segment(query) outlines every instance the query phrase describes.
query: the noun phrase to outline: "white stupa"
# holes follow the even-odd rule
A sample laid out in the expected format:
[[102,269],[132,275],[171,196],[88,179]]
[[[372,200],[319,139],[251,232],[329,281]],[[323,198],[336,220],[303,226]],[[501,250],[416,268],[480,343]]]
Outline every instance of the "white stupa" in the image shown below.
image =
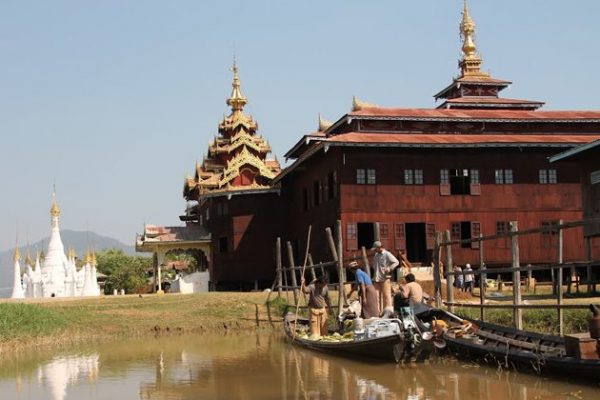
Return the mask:
[[12,298],[37,297],[65,297],[88,296],[100,296],[100,291],[96,277],[96,269],[95,254],[86,253],[86,265],[77,271],[74,249],[69,251],[69,257],[65,255],[64,246],[60,235],[59,222],[61,211],[54,197],[50,211],[51,219],[51,234],[45,258],[41,263],[39,253],[36,259],[35,268],[31,266],[31,257],[26,257],[26,271],[22,278],[19,261],[20,257],[18,247],[15,251],[14,260],[14,277]]

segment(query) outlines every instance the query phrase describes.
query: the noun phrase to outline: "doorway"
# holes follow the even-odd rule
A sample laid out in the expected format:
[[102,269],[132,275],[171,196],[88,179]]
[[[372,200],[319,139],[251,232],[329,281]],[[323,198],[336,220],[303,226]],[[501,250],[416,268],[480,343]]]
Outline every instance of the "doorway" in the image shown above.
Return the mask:
[[424,223],[405,223],[406,241],[406,257],[412,262],[426,263],[427,261],[426,224]]
[[359,250],[363,245],[367,249],[371,248],[375,239],[375,227],[374,223],[357,223],[357,240]]

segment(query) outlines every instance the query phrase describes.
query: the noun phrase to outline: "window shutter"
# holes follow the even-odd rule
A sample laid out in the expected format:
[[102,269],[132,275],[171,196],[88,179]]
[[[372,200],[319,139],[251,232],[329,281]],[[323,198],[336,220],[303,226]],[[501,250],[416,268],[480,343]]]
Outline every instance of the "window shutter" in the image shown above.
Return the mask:
[[389,224],[385,223],[381,223],[379,224],[380,232],[380,241],[381,241],[384,248],[389,249],[390,241],[389,228]]
[[401,250],[405,251],[406,249],[405,227],[405,223],[398,223],[394,224],[394,239],[395,249],[397,250]]
[[426,249],[428,250],[432,250],[434,249],[435,239],[435,224],[431,223],[427,223],[426,226]]
[[[471,239],[473,239],[478,238],[481,232],[481,223],[479,222],[471,222]],[[481,242],[477,241],[475,242],[471,242],[471,248],[473,249],[477,249],[480,247],[480,243]]]
[[447,196],[451,195],[450,183],[440,183],[439,187],[441,196]]
[[358,250],[357,235],[357,224],[352,222],[348,222],[347,225],[346,236],[346,240],[347,250],[351,251],[352,250]]

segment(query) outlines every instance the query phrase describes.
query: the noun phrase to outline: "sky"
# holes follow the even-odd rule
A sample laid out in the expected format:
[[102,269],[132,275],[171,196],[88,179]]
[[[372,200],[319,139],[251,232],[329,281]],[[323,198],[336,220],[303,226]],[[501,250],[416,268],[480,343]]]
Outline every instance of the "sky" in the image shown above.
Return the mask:
[[[250,101],[245,110],[259,122],[259,133],[268,139],[278,160],[302,135],[316,130],[318,114],[334,122],[350,110],[353,95],[366,102],[393,107],[436,107],[432,95],[449,84],[458,72],[457,61],[460,57],[459,25],[463,0],[319,0],[288,1],[110,0],[4,0],[0,1],[0,251],[14,246],[17,234],[22,245],[48,236],[53,183],[62,212],[62,228],[93,231],[132,244],[145,223],[177,225],[185,206],[182,191],[185,173],[192,173],[196,160],[201,160],[222,116],[230,111],[224,102],[231,92],[231,62],[236,53],[243,91]],[[483,61],[483,69],[515,83],[503,93],[506,97],[546,101],[545,110],[600,109],[600,55],[598,51],[600,2],[596,0],[470,0],[470,11],[477,25],[476,42]]]

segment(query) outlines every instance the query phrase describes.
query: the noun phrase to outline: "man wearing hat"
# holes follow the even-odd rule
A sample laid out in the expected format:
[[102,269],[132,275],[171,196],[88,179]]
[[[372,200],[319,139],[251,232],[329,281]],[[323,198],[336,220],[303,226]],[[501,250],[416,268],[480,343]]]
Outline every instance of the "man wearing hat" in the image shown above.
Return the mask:
[[380,310],[384,310],[387,308],[393,308],[391,289],[391,278],[393,270],[399,265],[398,259],[390,252],[385,249],[380,241],[374,241],[372,248],[375,252],[373,259],[373,264],[375,273],[374,278],[374,286],[378,293]]
[[327,280],[326,276],[321,276],[313,280],[309,285],[305,285],[305,281],[304,277],[301,277],[301,291],[304,293],[309,295],[308,302],[310,321],[310,329],[311,339],[317,339],[328,334],[327,323],[327,307],[331,308],[331,305],[328,293]]

